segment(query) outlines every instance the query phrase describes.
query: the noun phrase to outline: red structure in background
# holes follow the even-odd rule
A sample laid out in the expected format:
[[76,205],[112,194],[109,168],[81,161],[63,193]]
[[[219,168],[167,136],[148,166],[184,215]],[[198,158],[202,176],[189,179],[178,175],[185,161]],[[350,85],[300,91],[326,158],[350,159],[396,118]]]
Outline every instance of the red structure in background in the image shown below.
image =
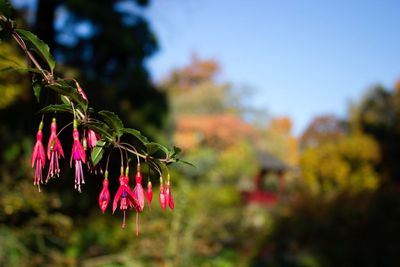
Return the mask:
[[[264,205],[268,206],[273,205],[278,201],[281,194],[285,189],[285,182],[284,178],[285,174],[289,169],[287,165],[275,157],[268,153],[259,153],[258,157],[259,157],[260,170],[256,175],[254,179],[254,188],[252,191],[242,192],[243,199],[246,204],[255,203]],[[268,178],[270,174],[274,174],[277,179],[277,186],[276,190],[269,190],[264,188],[264,183]]]

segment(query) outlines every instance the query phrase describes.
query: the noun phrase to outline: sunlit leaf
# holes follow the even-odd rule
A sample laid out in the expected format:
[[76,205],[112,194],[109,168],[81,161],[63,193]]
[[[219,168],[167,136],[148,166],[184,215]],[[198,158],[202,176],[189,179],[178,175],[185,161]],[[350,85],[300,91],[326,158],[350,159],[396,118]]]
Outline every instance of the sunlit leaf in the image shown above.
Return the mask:
[[20,29],[16,29],[16,31],[21,37],[25,42],[29,50],[33,50],[47,63],[50,68],[51,72],[54,70],[55,66],[55,62],[49,50],[49,46],[35,35],[32,33],[28,31]]
[[66,104],[58,104],[56,105],[50,105],[45,107],[38,112],[42,113],[57,112],[64,112],[73,113],[73,111],[70,105]]

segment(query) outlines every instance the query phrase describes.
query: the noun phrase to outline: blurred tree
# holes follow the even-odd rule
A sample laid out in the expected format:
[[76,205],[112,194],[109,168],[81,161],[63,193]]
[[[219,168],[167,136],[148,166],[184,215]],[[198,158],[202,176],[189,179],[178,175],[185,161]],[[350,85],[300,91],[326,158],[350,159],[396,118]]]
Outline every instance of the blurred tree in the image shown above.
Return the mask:
[[315,147],[322,143],[327,142],[334,141],[345,135],[347,132],[345,122],[340,120],[336,117],[332,115],[323,115],[315,118],[311,122],[302,135],[300,139],[300,149],[303,150],[310,147]]
[[375,86],[368,91],[366,95],[362,98],[358,104],[352,107],[351,122],[352,127],[356,130],[364,132],[374,137],[379,144],[382,155],[381,159],[376,165],[376,170],[380,173],[386,182],[394,181],[399,182],[400,180],[400,166],[399,162],[400,154],[400,91],[398,88],[394,91],[390,91],[381,86]]
[[143,130],[150,135],[157,136],[157,129],[162,128],[167,111],[167,107],[165,95],[152,86],[149,79],[149,75],[144,65],[144,60],[155,52],[158,47],[155,35],[150,29],[146,20],[140,14],[140,9],[145,7],[149,1],[144,0],[106,1],[86,2],[71,0],[38,0],[36,15],[32,26],[35,33],[49,45],[58,62],[64,64],[56,70],[65,72],[80,73],[83,86],[96,108],[113,109],[118,108],[117,113],[119,113],[129,125]]
[[302,173],[302,178],[308,190],[312,193],[329,199],[336,196],[340,193],[347,193],[352,194],[375,189],[378,187],[380,180],[378,175],[374,169],[374,165],[380,160],[379,146],[373,139],[365,135],[355,134],[356,135],[345,136],[333,141],[326,141],[315,147],[307,149],[302,155],[300,159],[300,165]]

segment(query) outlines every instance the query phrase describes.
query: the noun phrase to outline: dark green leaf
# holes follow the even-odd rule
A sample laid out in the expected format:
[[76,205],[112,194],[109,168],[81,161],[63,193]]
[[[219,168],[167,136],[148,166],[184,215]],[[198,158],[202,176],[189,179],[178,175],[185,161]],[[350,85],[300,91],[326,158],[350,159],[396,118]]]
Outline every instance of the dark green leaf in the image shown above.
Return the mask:
[[90,122],[84,125],[86,126],[94,131],[98,134],[101,135],[102,138],[106,138],[110,141],[114,141],[114,137],[113,136],[112,131],[108,125],[104,123],[100,122]]
[[158,152],[158,151],[162,151],[165,155],[166,156],[168,156],[169,152],[167,148],[157,143],[151,142],[150,143],[146,143],[145,145],[147,149],[147,153],[150,155],[152,155]]
[[174,146],[172,151],[169,152],[169,158],[173,158],[181,152],[181,149],[178,147]]
[[104,146],[97,146],[97,143],[96,145],[93,149],[91,154],[91,158],[93,165],[97,165],[102,158],[104,153]]
[[38,112],[42,113],[57,112],[64,112],[73,113],[73,111],[70,105],[66,104],[58,104],[56,105],[50,105],[45,107]]
[[113,129],[115,133],[118,137],[122,136],[122,131],[124,128],[124,126],[122,122],[118,116],[114,113],[109,111],[101,111],[97,113],[100,114],[108,125]]
[[48,45],[37,37],[37,36],[30,32],[25,30],[19,29],[15,30],[21,37],[25,42],[29,50],[34,50],[36,54],[37,54],[47,63],[50,68],[50,70],[52,73],[55,67],[55,62],[51,54],[50,54]]
[[77,91],[76,88],[73,87],[66,84],[53,84],[45,86],[60,94],[66,96],[73,100],[75,102],[85,111],[87,110],[87,103]]
[[33,91],[38,103],[40,102],[40,97],[43,87],[42,83],[37,79],[38,78],[34,76],[32,80],[32,85]]
[[140,131],[130,128],[124,128],[123,130],[122,128],[122,133],[130,134],[131,135],[135,137],[144,144],[148,143],[148,141],[147,137],[143,136]]

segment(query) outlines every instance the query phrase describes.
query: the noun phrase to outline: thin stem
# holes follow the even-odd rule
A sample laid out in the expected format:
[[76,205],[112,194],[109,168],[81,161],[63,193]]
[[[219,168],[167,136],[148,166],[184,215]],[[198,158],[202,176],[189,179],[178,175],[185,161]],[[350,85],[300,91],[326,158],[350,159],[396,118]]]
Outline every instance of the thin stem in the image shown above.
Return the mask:
[[70,122],[68,123],[62,128],[61,129],[58,133],[57,136],[60,134],[62,134],[60,133],[64,130],[74,122]]
[[[120,154],[121,166],[123,166],[123,156],[121,148],[118,146],[117,147],[119,150]],[[128,158],[127,160],[127,166],[128,164]]]
[[[29,58],[35,66],[42,74],[44,78],[49,84],[52,79],[50,79],[46,73],[40,65],[36,60],[32,54],[27,48],[25,43],[21,37],[15,32],[13,32],[12,35],[14,39],[25,53]],[[51,75],[52,77],[52,74]]]
[[106,163],[106,169],[104,170],[108,171],[108,166],[110,158],[111,153],[113,149],[112,148],[108,154],[107,160]]

